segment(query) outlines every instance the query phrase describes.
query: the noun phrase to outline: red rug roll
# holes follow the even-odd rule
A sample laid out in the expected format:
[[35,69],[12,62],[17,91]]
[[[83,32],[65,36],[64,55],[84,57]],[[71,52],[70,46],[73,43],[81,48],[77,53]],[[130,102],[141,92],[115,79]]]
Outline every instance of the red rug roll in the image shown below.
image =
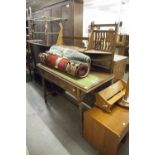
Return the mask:
[[46,64],[47,58],[49,55],[50,54],[45,53],[40,53],[38,56],[39,60],[41,63],[46,65],[47,63]]
[[43,53],[39,55],[40,62],[49,67],[55,68],[62,71],[67,72],[67,73],[76,77],[78,77],[82,78],[87,76],[89,72],[90,68],[90,64],[81,62],[80,61],[70,60],[67,58],[61,57],[56,55],[50,54],[48,55]]
[[58,58],[58,56],[54,55],[49,55],[47,58],[46,62],[49,67],[55,67],[56,63],[56,61]]
[[69,62],[69,60],[65,58],[63,58],[63,60],[62,58],[58,64],[58,69],[65,71],[66,69],[66,67]]
[[85,77],[87,76],[89,72],[89,68],[90,68],[88,64],[86,63],[82,63],[77,67],[75,75],[78,77],[82,77],[80,78]]

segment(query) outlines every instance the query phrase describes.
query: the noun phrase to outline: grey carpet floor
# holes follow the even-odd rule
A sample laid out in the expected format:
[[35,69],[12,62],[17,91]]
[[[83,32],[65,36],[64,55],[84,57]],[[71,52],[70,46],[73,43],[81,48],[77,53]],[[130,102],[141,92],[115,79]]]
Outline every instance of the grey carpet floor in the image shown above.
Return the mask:
[[[79,111],[77,105],[69,100],[64,94],[60,94],[54,97],[49,95],[48,100],[48,105],[45,104],[42,95],[42,91],[41,86],[33,82],[27,82],[26,85],[26,93],[27,113],[26,120],[27,126],[26,130],[27,134],[27,145],[30,155],[69,155],[67,154],[74,155],[99,155],[99,153],[90,145],[87,142],[81,135],[80,120]],[[121,148],[118,155],[129,155],[129,142],[127,141]]]

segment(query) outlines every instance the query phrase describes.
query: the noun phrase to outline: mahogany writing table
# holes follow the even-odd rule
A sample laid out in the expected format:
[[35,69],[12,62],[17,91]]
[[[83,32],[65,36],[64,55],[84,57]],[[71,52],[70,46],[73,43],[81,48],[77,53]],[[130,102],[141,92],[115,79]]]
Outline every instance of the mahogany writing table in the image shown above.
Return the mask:
[[94,91],[94,90],[107,83],[108,82],[112,81],[114,77],[113,74],[102,72],[90,72],[88,76],[84,78],[77,78],[69,75],[65,73],[60,71],[53,68],[50,68],[40,63],[38,63],[37,66],[39,70],[42,77],[42,83],[44,95],[45,103],[47,102],[46,91],[45,83],[45,79],[57,85],[63,89],[67,91],[76,98],[79,104],[79,109],[81,118],[82,118],[83,104],[83,99],[85,96],[87,94]]

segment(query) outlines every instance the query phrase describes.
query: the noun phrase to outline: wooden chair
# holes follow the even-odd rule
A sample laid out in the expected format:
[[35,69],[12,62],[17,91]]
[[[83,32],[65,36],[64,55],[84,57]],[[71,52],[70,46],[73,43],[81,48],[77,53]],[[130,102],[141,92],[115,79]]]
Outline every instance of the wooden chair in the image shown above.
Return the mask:
[[92,64],[96,66],[99,66],[112,71],[113,61],[116,45],[116,40],[118,28],[118,24],[114,23],[116,24],[92,24],[91,26],[91,30],[88,42],[87,51],[84,52],[88,54],[91,56],[92,60]]

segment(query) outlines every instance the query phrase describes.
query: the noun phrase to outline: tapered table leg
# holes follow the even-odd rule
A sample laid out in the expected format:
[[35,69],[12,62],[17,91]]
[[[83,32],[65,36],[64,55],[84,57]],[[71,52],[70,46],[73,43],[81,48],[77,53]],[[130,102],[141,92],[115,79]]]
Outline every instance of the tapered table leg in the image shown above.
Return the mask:
[[45,103],[47,103],[47,99],[46,90],[45,79],[46,78],[42,77],[42,82],[43,94],[44,99]]

